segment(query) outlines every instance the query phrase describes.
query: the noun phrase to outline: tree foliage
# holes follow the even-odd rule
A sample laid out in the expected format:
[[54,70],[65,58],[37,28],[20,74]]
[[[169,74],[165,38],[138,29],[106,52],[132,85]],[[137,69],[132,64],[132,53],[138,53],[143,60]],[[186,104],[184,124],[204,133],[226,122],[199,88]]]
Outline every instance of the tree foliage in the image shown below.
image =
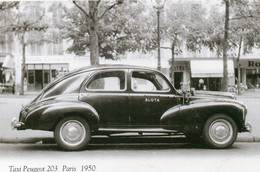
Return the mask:
[[1,3],[0,1],[0,11],[2,11],[10,9],[14,7],[17,7],[19,3],[19,1],[12,1],[14,2],[10,1],[11,2],[6,1],[2,1]]
[[[222,0],[225,5],[225,16],[221,14],[221,10],[217,9],[212,9],[210,14],[209,21],[212,24],[209,28],[209,32],[208,37],[205,41],[205,45],[210,48],[210,50],[217,52],[218,56],[222,55],[223,51],[224,71],[224,75],[222,85],[222,89],[226,90],[228,85],[227,68],[227,57],[239,55],[242,48],[244,54],[249,53],[251,49],[259,45],[259,1],[237,0]],[[237,49],[240,51],[236,53],[233,52]]]
[[[119,54],[123,54],[129,51],[133,51],[140,50],[146,52],[150,50],[155,48],[156,44],[154,39],[156,35],[156,31],[154,26],[156,25],[155,21],[151,19],[150,12],[144,2],[140,1],[129,1],[113,8],[101,18],[98,24],[98,35],[99,43],[98,41],[100,56],[105,58],[112,59],[117,59]],[[64,20],[63,25],[59,26],[62,30],[63,36],[68,39],[72,42],[71,46],[68,48],[68,52],[72,52],[78,55],[83,55],[89,50],[90,42],[90,37],[88,25],[88,20],[86,20],[86,16],[81,13],[77,13],[78,9],[74,7],[64,7]],[[106,2],[99,4],[100,11],[105,11],[106,8],[111,5]],[[88,10],[88,2],[83,2],[79,5],[84,9]]]
[[[24,94],[24,80],[26,53],[26,46],[28,45],[37,44],[41,44],[45,41],[50,39],[44,34],[46,31],[48,27],[48,23],[49,21],[44,18],[45,16],[45,10],[42,6],[41,8],[41,3],[29,2],[20,2],[16,9],[15,8],[8,12],[8,21],[5,22],[5,30],[4,28],[5,33],[7,33],[17,37],[20,43],[21,47],[22,55],[21,80],[21,84],[18,90],[20,94]],[[31,10],[26,10],[29,9]]]
[[[242,1],[239,0],[235,1],[230,1],[230,14],[229,18],[230,20],[228,46],[229,53],[238,48],[238,46],[241,34],[242,34],[244,38],[243,45],[243,53],[249,53],[251,49],[259,44],[259,5],[259,1],[252,2],[244,0]],[[207,32],[208,32],[207,37],[204,42],[204,45],[208,47],[212,51],[216,51],[217,55],[221,57],[223,50],[223,43],[224,39],[223,35],[224,31],[224,19],[225,17],[223,13],[220,9],[216,7],[212,7],[209,13]],[[233,54],[227,54],[230,56]]]
[[205,20],[205,10],[202,6],[201,4],[181,3],[172,3],[172,2],[167,6],[166,11],[166,15],[164,21],[164,28],[162,29],[164,33],[163,39],[166,41],[169,41],[177,47],[181,53],[181,48],[183,48],[183,44],[188,50],[195,52],[199,52],[200,50],[206,35]]

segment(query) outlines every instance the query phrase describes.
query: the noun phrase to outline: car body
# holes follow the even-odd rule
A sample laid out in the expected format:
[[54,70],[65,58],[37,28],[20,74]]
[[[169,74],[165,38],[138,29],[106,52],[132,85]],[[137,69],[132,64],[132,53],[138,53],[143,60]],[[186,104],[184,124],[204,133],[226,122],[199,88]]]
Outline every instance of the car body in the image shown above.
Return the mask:
[[251,125],[246,123],[247,108],[244,104],[229,97],[229,99],[218,96],[203,96],[199,95],[191,96],[186,92],[179,93],[161,72],[150,68],[134,66],[120,65],[100,65],[82,68],[74,71],[54,81],[41,91],[41,93],[22,109],[20,113],[19,120],[13,119],[11,126],[20,130],[28,129],[53,131],[55,140],[62,149],[69,150],[80,150],[85,148],[93,135],[110,135],[118,133],[135,132],[140,134],[145,133],[164,133],[185,135],[188,138],[201,138],[209,146],[213,148],[226,148],[231,146],[236,139],[238,132],[245,132],[251,130]]

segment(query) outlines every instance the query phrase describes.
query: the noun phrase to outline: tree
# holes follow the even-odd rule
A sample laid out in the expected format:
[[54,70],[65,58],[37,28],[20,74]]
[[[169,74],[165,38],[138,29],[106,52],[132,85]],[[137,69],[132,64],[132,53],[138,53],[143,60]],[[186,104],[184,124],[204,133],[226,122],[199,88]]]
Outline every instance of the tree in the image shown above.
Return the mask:
[[2,1],[1,3],[0,1],[0,11],[2,11],[10,9],[14,7],[18,7],[16,6],[20,3],[18,1],[10,2],[6,1]]
[[227,58],[228,44],[229,28],[229,12],[230,4],[230,0],[223,0],[225,4],[225,17],[224,32],[223,49],[223,77],[222,81],[221,86],[222,91],[227,91],[228,87],[228,73]]
[[0,35],[0,43],[4,45],[7,41],[7,36],[9,36],[7,32],[7,24],[10,19],[11,19],[9,15],[7,14],[9,14],[11,9],[18,6],[19,2],[10,2],[2,1],[4,2],[0,2],[0,30],[1,34]]
[[212,51],[215,51],[218,58],[219,56],[219,59],[222,55],[223,51],[223,39],[224,27],[223,29],[224,21],[224,16],[221,11],[220,9],[215,6],[214,6],[209,9],[209,15],[207,21],[207,25],[205,25],[206,29],[206,36],[204,40],[203,41],[203,45],[207,47]]
[[236,61],[237,61],[238,76],[237,81],[238,88],[238,92],[239,96],[241,94],[240,89],[241,78],[240,69],[240,59],[241,53],[245,54],[249,53],[252,49],[252,48],[257,47],[260,45],[260,35],[259,31],[260,27],[260,23],[259,18],[260,16],[258,11],[260,3],[245,1],[241,1],[243,2],[237,2],[233,4],[232,8],[233,12],[233,17],[229,20],[231,20],[231,29],[230,29],[232,34],[230,38],[231,46],[232,44],[234,48],[238,48],[237,57]]
[[[235,18],[230,17],[230,15],[235,15],[236,10],[232,10],[230,14],[230,8],[231,8],[237,4],[243,5],[244,1],[238,0],[223,0],[223,2],[225,6],[225,14],[224,16],[218,12],[218,9],[213,8],[211,11],[209,19],[210,26],[208,29],[208,38],[204,41],[204,45],[208,47],[213,51],[216,50],[218,56],[223,56],[223,75],[221,87],[222,91],[227,91],[228,85],[228,68],[227,63],[228,51],[233,50],[231,49],[236,48],[239,43],[239,41],[235,43],[229,38],[233,36],[233,34],[231,34],[230,21],[234,19]],[[244,18],[247,16],[241,16],[240,17]],[[221,27],[219,26],[224,26],[225,27]]]
[[[98,34],[98,46],[100,54],[100,57],[103,57],[107,59],[118,59],[118,56],[130,51],[141,51],[146,53],[156,48],[156,43],[155,41],[156,37],[155,22],[151,16],[149,9],[145,3],[141,1],[130,1],[121,5],[112,9],[101,18],[98,23],[97,36]],[[79,10],[75,7],[69,8],[64,7],[64,11],[65,15],[63,24],[59,26],[63,35],[63,37],[73,42],[72,44],[68,49],[69,52],[73,52],[78,55],[84,55],[90,48],[90,37],[88,23],[85,19],[85,14],[81,13],[75,13]],[[107,7],[107,3],[99,3],[99,10],[104,11]]]
[[[20,2],[18,7],[17,9],[13,9],[11,13],[10,14],[11,18],[10,19],[6,25],[6,32],[12,33],[17,36],[22,48],[22,55],[21,76],[21,84],[20,88],[18,88],[20,94],[23,95],[24,93],[24,76],[25,70],[26,50],[26,46],[30,44],[40,44],[47,40],[48,40],[45,36],[44,34],[48,26],[47,23],[48,21],[44,21],[45,11],[43,7],[42,9],[39,3],[27,2]],[[30,8],[29,9],[31,10],[24,10],[26,9]]]
[[167,4],[166,13],[164,17],[163,28],[162,40],[166,42],[170,42],[171,46],[162,48],[167,48],[171,50],[172,54],[171,65],[171,80],[174,84],[174,61],[175,55],[181,54],[184,47],[193,52],[197,52],[201,50],[201,46],[203,45],[203,41],[206,34],[205,31],[207,30],[204,28],[205,24],[205,10],[201,4],[179,3],[172,3],[168,5]]
[[99,64],[99,48],[98,29],[98,25],[100,20],[105,16],[107,12],[116,6],[123,3],[123,0],[117,0],[112,4],[107,6],[106,9],[101,13],[103,14],[99,14],[99,8],[101,0],[95,0],[97,1],[89,0],[88,1],[88,10],[86,10],[86,6],[87,7],[85,2],[81,3],[74,1],[73,2],[73,3],[81,12],[84,15],[85,19],[85,24],[87,28],[89,36],[85,39],[89,39],[90,55],[90,59],[91,65],[94,65]]

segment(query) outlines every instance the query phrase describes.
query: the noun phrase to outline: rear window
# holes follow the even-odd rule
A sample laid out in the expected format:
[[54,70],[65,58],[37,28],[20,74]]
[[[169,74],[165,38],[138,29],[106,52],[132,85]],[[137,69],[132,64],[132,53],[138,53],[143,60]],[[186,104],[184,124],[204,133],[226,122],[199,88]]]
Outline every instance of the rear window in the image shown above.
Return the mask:
[[60,81],[60,82],[52,86],[52,87],[45,91],[45,92],[42,98],[45,98],[54,96],[62,94],[75,93],[79,92],[80,86],[83,81],[89,74],[90,73],[82,73],[77,75],[76,75],[65,79]]

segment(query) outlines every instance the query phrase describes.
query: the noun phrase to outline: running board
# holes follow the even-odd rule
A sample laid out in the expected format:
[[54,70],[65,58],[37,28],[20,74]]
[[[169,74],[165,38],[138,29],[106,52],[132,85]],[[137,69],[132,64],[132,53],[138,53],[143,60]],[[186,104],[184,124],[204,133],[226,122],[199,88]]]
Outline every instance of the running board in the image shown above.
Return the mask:
[[177,133],[177,131],[175,130],[168,130],[160,128],[99,128],[98,132],[105,133],[134,133],[132,132],[137,133],[169,133],[167,134],[173,133]]

